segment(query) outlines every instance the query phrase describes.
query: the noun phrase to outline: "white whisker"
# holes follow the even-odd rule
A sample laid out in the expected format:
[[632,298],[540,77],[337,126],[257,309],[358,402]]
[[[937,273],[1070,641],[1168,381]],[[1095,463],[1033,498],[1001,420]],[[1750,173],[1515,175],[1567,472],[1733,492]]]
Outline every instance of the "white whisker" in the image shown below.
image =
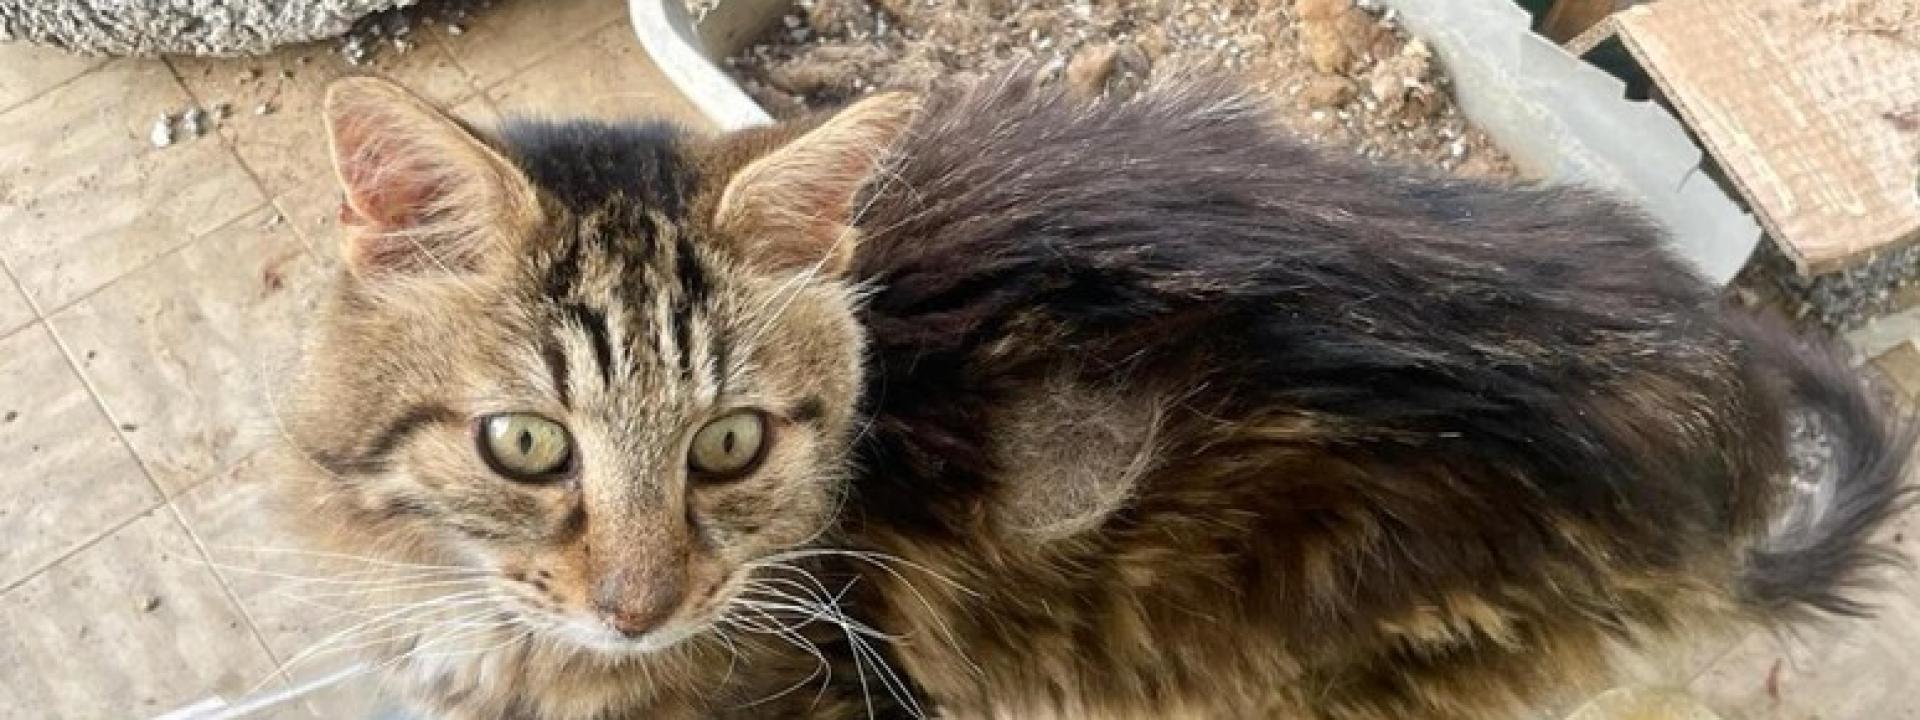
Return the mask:
[[[393,610],[383,612],[329,635],[275,667],[275,673],[283,673],[318,655],[330,652],[345,652],[379,644],[381,640],[341,647],[337,647],[347,639],[403,626],[416,619],[408,616],[496,602],[496,598],[477,595],[487,591],[474,591],[476,597],[458,594],[405,605]],[[478,613],[472,617],[482,617],[485,613]]]
[[269,554],[284,554],[353,562],[395,568],[460,570],[481,572],[474,568],[452,565],[427,564],[389,560],[328,551],[319,551],[303,548],[225,545],[209,543],[207,547],[211,550],[216,549],[237,552],[245,552]]
[[748,564],[748,567],[796,572],[818,584],[809,572],[792,565],[787,561],[812,557],[843,557],[857,560],[882,570],[905,587],[924,608],[947,643],[967,664],[976,676],[984,676],[984,671],[966,652],[957,635],[943,619],[928,597],[904,575],[886,564],[891,561],[927,574],[956,590],[975,598],[981,598],[980,594],[952,579],[923,565],[881,552],[824,548],[815,548],[778,553]]
[[381,594],[391,594],[466,587],[486,587],[490,580],[478,578],[453,579],[455,580],[403,581],[371,584],[363,586],[350,586],[346,589],[315,593],[295,594],[289,589],[277,591],[285,596],[311,600],[359,597]]
[[[785,696],[810,682],[825,673],[820,690],[816,693],[816,702],[819,695],[824,693],[830,683],[831,675],[831,665],[824,655],[815,644],[792,630],[784,630],[770,634],[781,638],[795,647],[811,654],[818,663],[815,670],[806,677],[784,689],[754,701],[736,706],[735,710],[757,706]],[[746,627],[736,623],[735,627]],[[738,623],[737,619],[728,622]]]

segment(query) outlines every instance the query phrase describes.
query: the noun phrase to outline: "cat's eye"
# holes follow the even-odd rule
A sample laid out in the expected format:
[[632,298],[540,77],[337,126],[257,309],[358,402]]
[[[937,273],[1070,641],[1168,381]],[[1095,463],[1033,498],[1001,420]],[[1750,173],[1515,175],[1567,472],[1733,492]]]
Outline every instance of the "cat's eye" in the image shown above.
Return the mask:
[[719,481],[737,479],[751,473],[764,458],[768,443],[768,428],[765,415],[755,410],[743,410],[730,413],[710,422],[697,431],[692,440],[688,456],[689,467],[699,479]]
[[525,482],[539,482],[556,479],[570,468],[573,451],[570,437],[563,425],[539,415],[527,413],[503,413],[482,417],[479,426],[478,449],[486,463],[496,472],[510,479]]

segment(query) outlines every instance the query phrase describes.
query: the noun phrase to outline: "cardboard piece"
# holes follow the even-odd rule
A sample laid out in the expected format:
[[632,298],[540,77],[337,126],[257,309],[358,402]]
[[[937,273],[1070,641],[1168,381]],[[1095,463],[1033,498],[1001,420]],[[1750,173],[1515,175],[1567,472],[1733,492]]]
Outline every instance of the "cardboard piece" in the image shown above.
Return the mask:
[[1826,273],[1867,261],[1874,253],[1920,240],[1920,32],[1894,24],[1907,16],[1874,12],[1877,2],[1893,9],[1904,0],[1804,3],[1799,0],[1664,0],[1627,9],[1613,17],[1613,28],[1725,172],[1771,236],[1804,274]]

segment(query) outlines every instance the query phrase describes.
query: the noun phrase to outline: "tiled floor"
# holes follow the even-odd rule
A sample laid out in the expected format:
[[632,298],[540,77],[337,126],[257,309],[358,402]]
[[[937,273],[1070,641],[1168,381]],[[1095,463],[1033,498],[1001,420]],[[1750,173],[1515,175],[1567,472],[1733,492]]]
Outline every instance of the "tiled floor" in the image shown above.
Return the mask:
[[[390,77],[482,124],[506,112],[698,119],[645,58],[632,38],[620,0],[516,0],[502,3],[456,36],[434,28],[410,54],[384,56],[370,68],[349,68],[326,46],[298,47],[256,59],[95,60],[0,44],[0,415],[0,659],[0,718],[122,718],[155,716],[217,696],[230,700],[329,675],[345,660],[302,653],[344,623],[291,595],[280,573],[301,568],[264,548],[286,546],[262,512],[267,478],[258,454],[276,432],[273,391],[320,284],[335,266],[331,221],[337,204],[315,108],[327,79],[368,70]],[[1920,677],[1920,583],[1909,581],[1882,621],[1808,634],[1788,655],[1766,634],[1703,649],[1678,678],[1734,718],[1920,718],[1911,687]],[[215,132],[158,149],[147,138],[154,118],[195,104],[233,109]],[[354,718],[366,696],[349,686],[255,715],[279,718]]]

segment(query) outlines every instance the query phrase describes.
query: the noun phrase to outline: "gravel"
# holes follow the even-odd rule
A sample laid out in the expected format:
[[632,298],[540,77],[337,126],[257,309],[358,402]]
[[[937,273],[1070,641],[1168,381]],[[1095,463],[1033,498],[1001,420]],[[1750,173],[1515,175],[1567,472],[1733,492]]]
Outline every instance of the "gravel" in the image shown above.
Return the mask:
[[163,114],[156,120],[149,133],[149,139],[152,145],[157,148],[164,148],[173,144],[174,138],[173,118],[169,115]]
[[1801,323],[1834,333],[1841,333],[1859,328],[1875,318],[1899,310],[1911,300],[1915,286],[1920,284],[1920,245],[1911,245],[1878,255],[1865,262],[1842,271],[1810,276],[1799,273],[1791,262],[1772,242],[1763,242],[1735,284],[1736,290],[1754,298],[1749,304],[1774,306]]
[[184,139],[197,138],[204,136],[221,122],[230,117],[230,104],[222,102],[215,105],[212,111],[200,106],[191,106],[178,112],[162,113],[150,128],[148,138],[151,144],[157,148],[169,147]]

